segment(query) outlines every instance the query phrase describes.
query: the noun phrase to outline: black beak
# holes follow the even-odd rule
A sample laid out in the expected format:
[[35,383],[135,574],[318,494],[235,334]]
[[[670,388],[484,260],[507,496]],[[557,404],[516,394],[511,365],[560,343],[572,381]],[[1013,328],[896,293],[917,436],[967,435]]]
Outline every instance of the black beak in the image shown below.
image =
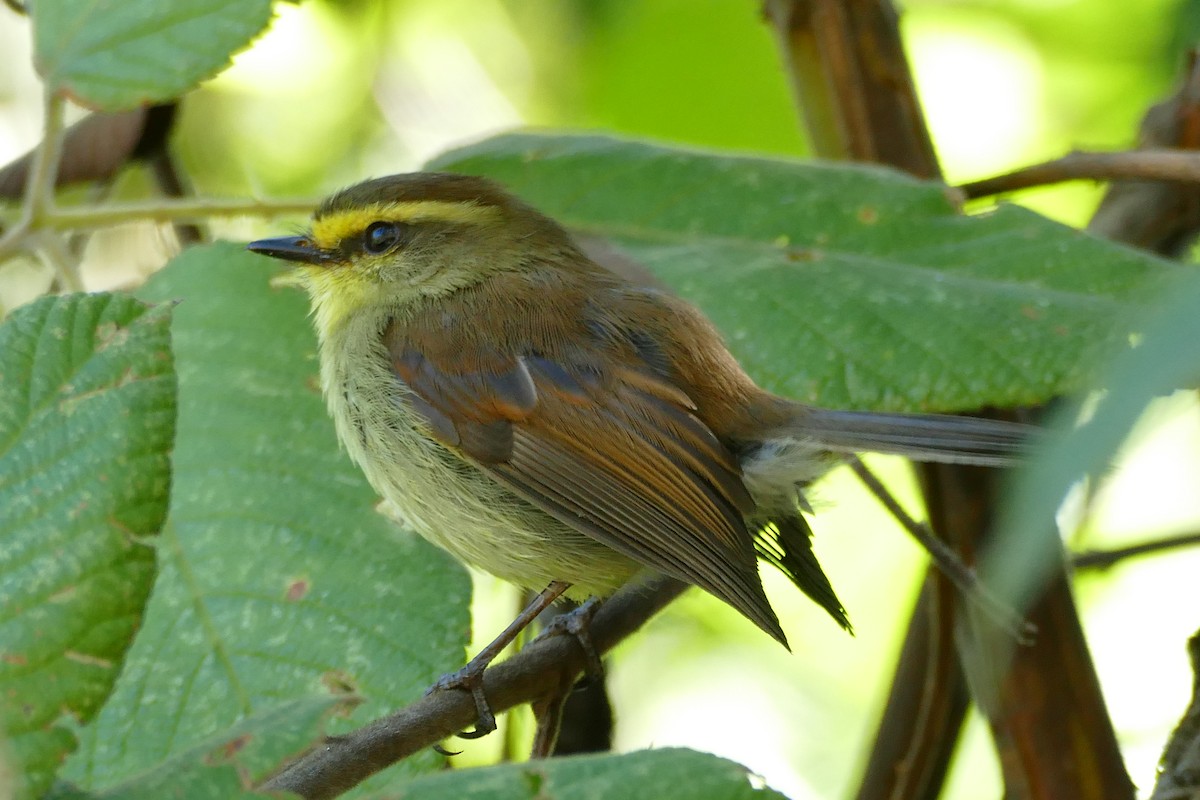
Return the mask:
[[333,260],[331,253],[317,248],[305,237],[283,237],[270,239],[257,240],[246,245],[246,249],[259,254],[283,260],[319,265],[327,264]]

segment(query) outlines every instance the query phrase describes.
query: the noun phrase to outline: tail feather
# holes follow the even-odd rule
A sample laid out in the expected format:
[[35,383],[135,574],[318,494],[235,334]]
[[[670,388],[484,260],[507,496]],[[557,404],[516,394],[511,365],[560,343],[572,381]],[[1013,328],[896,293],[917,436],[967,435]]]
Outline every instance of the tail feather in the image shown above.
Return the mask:
[[846,411],[801,407],[788,422],[745,450],[742,460],[743,476],[760,510],[750,523],[759,557],[780,569],[790,580],[848,631],[851,627],[845,610],[817,560],[812,547],[810,526],[800,512],[804,505],[802,488],[838,461],[829,454],[870,451],[901,455],[916,460],[988,466],[1008,466],[1020,461],[1041,431],[1029,425],[959,416]]
[[798,513],[778,516],[758,526],[755,537],[756,550],[761,558],[779,569],[811,599],[827,611],[839,625],[848,631],[852,630],[846,611],[821,567],[812,548],[812,532],[806,520]]
[[947,415],[846,411],[813,408],[800,417],[786,434],[835,452],[876,452],[894,454],[922,461],[990,466],[1010,466],[1020,461],[1036,438],[1039,429],[1019,423]]

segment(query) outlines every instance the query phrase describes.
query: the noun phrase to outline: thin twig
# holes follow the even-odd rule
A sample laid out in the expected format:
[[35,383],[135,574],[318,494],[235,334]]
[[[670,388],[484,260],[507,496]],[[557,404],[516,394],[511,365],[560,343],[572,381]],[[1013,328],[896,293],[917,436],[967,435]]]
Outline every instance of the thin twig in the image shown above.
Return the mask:
[[1106,550],[1086,550],[1073,555],[1072,562],[1076,569],[1106,569],[1127,558],[1157,553],[1179,548],[1200,545],[1200,532],[1172,536],[1128,546]]
[[190,198],[185,200],[116,204],[94,207],[74,207],[57,209],[52,217],[45,220],[45,226],[61,230],[66,229],[78,230],[100,228],[140,221],[171,223],[184,222],[201,222],[214,217],[272,217],[295,214],[302,215],[311,213],[316,204],[312,199],[264,200],[233,200]]
[[1006,174],[964,184],[958,187],[968,198],[975,199],[1032,187],[1074,180],[1108,180],[1131,179],[1156,180],[1186,183],[1200,183],[1200,154],[1194,151],[1163,148],[1118,152],[1094,152],[1076,151],[1056,159],[1022,168]]
[[68,292],[84,292],[84,285],[78,267],[78,259],[62,239],[53,232],[42,231],[34,235],[38,243],[37,254],[54,272],[59,289]]
[[[315,201],[302,199],[261,201],[206,199],[195,198],[177,201],[164,201],[103,205],[105,206],[56,208],[39,221],[37,228],[57,230],[84,230],[108,227],[134,222],[147,221],[167,223],[202,222],[215,217],[236,217],[240,216],[269,218],[286,215],[310,213],[315,205]],[[0,240],[0,263],[27,245],[25,239],[33,229],[31,221],[23,217]]]
[[44,99],[45,115],[42,140],[35,151],[23,201],[23,211],[33,228],[39,227],[43,219],[54,212],[54,194],[64,133],[65,99],[48,88]]
[[41,226],[45,218],[53,213],[54,185],[56,179],[64,129],[65,100],[47,88],[44,100],[43,138],[34,151],[32,163],[26,182],[19,220],[9,227],[0,241],[0,263],[26,246],[26,240],[29,234]]
[[26,247],[26,241],[31,228],[30,221],[23,216],[20,220],[5,228],[4,236],[0,236],[0,263],[2,263],[15,255]]
[[[1200,186],[1170,181],[1116,181],[1109,185],[1086,230],[1091,234],[1151,251],[1172,259],[1190,259],[1193,244],[1200,235]],[[1176,90],[1147,110],[1138,128],[1138,147],[1145,149],[1169,148],[1197,152],[1200,148],[1200,59],[1194,49],[1190,54]]]
[[170,223],[201,222],[214,217],[252,216],[263,217],[310,213],[316,203],[309,199],[264,201],[193,199],[61,208],[56,206],[54,193],[63,143],[65,102],[59,95],[47,91],[43,140],[33,152],[20,217],[0,239],[0,263],[29,245],[29,236],[40,231],[80,231],[143,221]]
[[[478,712],[469,693],[458,691],[437,691],[410,705],[345,736],[330,737],[263,783],[259,791],[282,790],[293,792],[308,800],[326,800],[343,793],[371,775],[412,754],[433,745],[474,723]],[[490,706],[497,712],[540,698],[566,676],[571,681],[585,669],[587,658],[572,636],[552,636],[536,640],[516,655],[488,669],[483,679]],[[688,587],[671,578],[658,577],[644,584],[626,587],[600,606],[592,622],[591,631],[596,649],[604,653],[635,631]]]
[[[180,224],[204,222],[214,217],[252,216],[263,217],[310,213],[316,204],[310,199],[261,201],[194,199],[67,207],[62,209],[54,203],[56,180],[60,171],[64,136],[64,99],[49,90],[46,96],[46,116],[42,141],[31,153],[22,159],[22,173],[24,177],[24,195],[19,218],[10,224],[0,242],[0,262],[31,246],[30,237],[45,231],[82,231],[144,221]],[[160,181],[166,180],[168,192],[181,190],[181,181],[158,158],[156,174]],[[98,136],[106,130],[93,125],[88,131]],[[63,262],[51,253],[46,257],[61,267]],[[86,123],[74,127],[77,134],[86,127]],[[137,141],[131,140],[132,153],[136,154]],[[113,172],[117,168],[110,164],[101,168]],[[68,287],[78,282],[63,280]]]
[[887,489],[857,456],[852,456],[847,463],[867,488],[905,529],[930,555],[938,567],[963,594],[968,600],[974,603],[995,622],[1006,630],[1022,644],[1029,644],[1037,630],[1009,605],[997,597],[980,582],[974,570],[962,561],[952,549],[926,526],[909,516]]

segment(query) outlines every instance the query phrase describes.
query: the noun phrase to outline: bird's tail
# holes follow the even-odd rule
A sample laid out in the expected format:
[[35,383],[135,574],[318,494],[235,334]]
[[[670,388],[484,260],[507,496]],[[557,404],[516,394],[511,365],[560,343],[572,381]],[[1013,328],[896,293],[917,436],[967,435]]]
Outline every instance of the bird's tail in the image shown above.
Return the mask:
[[919,461],[966,464],[997,467],[1013,465],[1022,459],[1037,436],[1038,428],[1018,423],[947,415],[828,410],[819,408],[806,408],[782,434],[833,452],[876,452],[900,455]]

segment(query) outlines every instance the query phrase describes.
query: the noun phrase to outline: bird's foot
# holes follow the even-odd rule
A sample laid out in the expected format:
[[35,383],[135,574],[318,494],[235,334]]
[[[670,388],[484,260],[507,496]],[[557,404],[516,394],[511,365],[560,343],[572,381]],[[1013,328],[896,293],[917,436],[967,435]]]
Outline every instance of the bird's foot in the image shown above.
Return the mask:
[[[477,721],[473,730],[462,731],[456,734],[459,738],[468,739],[480,738],[496,730],[497,724],[484,690],[484,674],[487,664],[478,664],[473,660],[464,667],[454,672],[442,676],[426,691],[426,695],[445,690],[458,690],[470,692],[476,707]],[[435,745],[434,749],[442,755],[450,756],[459,754],[445,749],[440,745]]]
[[[513,622],[460,670],[442,676],[427,690],[426,695],[442,690],[462,690],[470,693],[476,707],[477,719],[475,729],[458,733],[458,737],[468,739],[480,738],[498,729],[496,719],[484,692],[484,675],[486,669],[529,623],[554,602],[571,584],[561,581],[554,581],[530,601]],[[456,755],[439,746],[433,748],[442,755]]]
[[535,641],[555,635],[570,635],[577,641],[584,652],[586,659],[585,675],[588,682],[598,682],[604,679],[604,667],[598,651],[591,636],[591,623],[600,603],[598,598],[593,597],[572,611],[558,616],[548,623]]

